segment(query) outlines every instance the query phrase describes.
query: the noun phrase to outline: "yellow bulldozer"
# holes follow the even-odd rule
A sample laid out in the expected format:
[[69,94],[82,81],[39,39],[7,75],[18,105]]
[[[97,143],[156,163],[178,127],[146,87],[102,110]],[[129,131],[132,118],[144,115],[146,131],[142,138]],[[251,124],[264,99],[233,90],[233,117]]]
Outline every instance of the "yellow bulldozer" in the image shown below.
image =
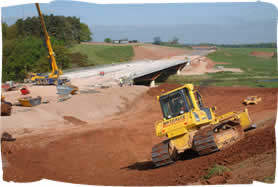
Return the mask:
[[156,167],[159,167],[170,164],[176,161],[182,153],[188,150],[192,150],[198,153],[198,155],[204,155],[218,151],[231,145],[243,138],[245,129],[251,128],[251,121],[247,109],[240,112],[231,112],[218,116],[216,114],[216,107],[205,107],[203,103],[201,94],[196,90],[192,84],[185,84],[185,85],[171,91],[164,93],[156,98],[160,103],[163,116],[163,120],[157,121],[155,125],[156,131],[156,135],[159,137],[168,137],[165,141],[156,145],[152,148],[152,160]]

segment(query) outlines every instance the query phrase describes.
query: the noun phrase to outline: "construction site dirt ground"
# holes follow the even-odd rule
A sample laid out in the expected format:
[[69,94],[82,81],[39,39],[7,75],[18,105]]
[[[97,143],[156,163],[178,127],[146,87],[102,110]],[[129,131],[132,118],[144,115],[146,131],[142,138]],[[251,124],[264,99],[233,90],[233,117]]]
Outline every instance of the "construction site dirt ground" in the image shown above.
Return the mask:
[[128,43],[116,44],[112,43],[96,42],[82,42],[82,44],[89,45],[96,45],[115,46],[131,46],[133,47],[134,55],[132,59],[133,61],[149,59],[150,60],[155,60],[159,59],[168,58],[180,55],[183,55],[190,52],[191,50],[180,48],[171,47],[158,45],[142,43]]
[[[147,89],[131,101],[126,100],[122,111],[86,124],[75,119],[74,114],[66,120],[71,120],[76,124],[75,128],[68,128],[64,126],[60,128],[44,129],[39,132],[20,137],[12,142],[1,142],[1,146],[3,166],[3,177],[5,181],[28,182],[46,179],[74,183],[100,185],[154,185],[158,186],[165,185],[207,184],[230,183],[250,183],[254,180],[265,181],[275,175],[275,157],[276,153],[275,146],[275,129],[277,102],[277,88],[219,87],[198,87],[207,106],[216,106],[218,115],[226,112],[242,110],[246,107],[242,104],[243,99],[250,95],[257,95],[263,99],[259,104],[247,106],[251,118],[258,128],[247,132],[245,139],[222,151],[205,156],[199,157],[192,153],[188,152],[182,155],[182,159],[174,164],[165,167],[154,169],[151,160],[151,147],[163,140],[155,136],[154,122],[162,118],[159,104],[156,100],[156,96],[161,94],[161,89],[167,91],[180,86],[175,84],[163,84],[158,87]],[[219,176],[214,176],[208,180],[204,180],[205,172],[215,164],[224,165],[231,170]],[[113,107],[113,101],[106,106]],[[121,95],[125,97],[124,91]],[[82,118],[77,118],[82,121]]]
[[190,50],[186,50],[186,49],[170,47],[157,45],[149,44],[145,44],[143,45],[133,45],[134,55],[133,59],[131,60],[140,60],[149,59],[154,60],[166,58],[170,58],[176,56],[183,55],[190,52]]
[[[80,90],[79,94],[73,96],[68,100],[61,102],[57,102],[56,86],[28,86],[32,97],[42,96],[42,101],[48,101],[49,103],[32,107],[12,106],[12,116],[1,116],[1,130],[5,131],[17,137],[24,136],[28,136],[31,134],[39,132],[50,128],[54,129],[66,127],[67,128],[74,128],[79,125],[76,121],[82,121],[89,124],[103,118],[120,113],[126,109],[126,104],[133,101],[137,97],[145,92],[149,88],[142,86],[127,86],[120,88],[119,86],[115,86],[108,89],[101,89],[101,88],[86,90]],[[5,92],[4,95],[6,100],[12,103],[18,102],[18,98],[27,97],[21,95],[19,91],[15,90],[16,91]]]

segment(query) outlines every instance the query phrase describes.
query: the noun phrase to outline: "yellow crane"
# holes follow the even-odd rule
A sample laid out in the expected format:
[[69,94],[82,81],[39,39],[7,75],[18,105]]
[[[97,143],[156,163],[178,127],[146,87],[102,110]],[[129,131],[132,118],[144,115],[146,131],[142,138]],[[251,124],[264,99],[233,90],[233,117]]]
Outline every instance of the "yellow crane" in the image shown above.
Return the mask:
[[200,93],[196,90],[192,84],[185,84],[185,85],[171,91],[165,93],[157,97],[158,101],[160,102],[163,115],[163,120],[157,121],[155,126],[156,130],[156,135],[159,137],[167,137],[168,139],[159,144],[155,145],[152,149],[152,160],[156,167],[167,165],[172,163],[179,158],[179,155],[187,150],[192,150],[201,155],[209,154],[210,153],[221,150],[233,144],[244,137],[244,130],[252,127],[250,118],[249,117],[247,109],[240,112],[230,112],[219,116],[215,114],[216,107],[205,107],[202,100]]
[[31,81],[36,84],[41,85],[58,84],[63,83],[67,80],[62,80],[58,77],[64,73],[58,68],[55,57],[55,54],[53,50],[47,30],[45,24],[42,13],[41,12],[40,7],[38,3],[36,3],[37,12],[38,12],[42,28],[44,33],[46,44],[48,50],[49,56],[51,63],[52,72],[47,75],[44,75],[40,73],[32,73],[31,77]]

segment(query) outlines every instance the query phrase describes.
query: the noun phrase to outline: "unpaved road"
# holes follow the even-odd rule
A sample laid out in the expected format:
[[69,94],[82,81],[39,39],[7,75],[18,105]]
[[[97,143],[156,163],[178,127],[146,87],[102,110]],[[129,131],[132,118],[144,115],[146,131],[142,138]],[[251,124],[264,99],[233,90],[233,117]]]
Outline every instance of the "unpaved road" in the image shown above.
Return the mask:
[[[205,156],[199,157],[191,153],[184,155],[183,160],[166,167],[154,169],[150,159],[151,146],[163,140],[155,136],[154,127],[154,122],[161,118],[161,114],[159,104],[156,100],[156,95],[159,95],[162,88],[167,91],[179,86],[172,84],[164,84],[158,87],[149,90],[134,101],[126,105],[128,109],[118,114],[90,124],[82,124],[70,131],[60,130],[45,131],[37,135],[19,138],[14,142],[2,142],[2,157],[4,161],[4,180],[21,182],[36,181],[43,178],[67,182],[100,185],[182,185],[200,182],[207,170],[215,163],[228,166],[236,164],[248,159],[270,152],[275,160],[275,135],[274,126],[276,113],[277,93],[278,89],[234,87],[227,88],[215,87],[203,87],[199,88],[207,106],[217,106],[217,113],[221,114],[230,111],[243,110],[242,100],[249,95],[259,95],[263,100],[257,105],[248,106],[251,118],[261,127],[247,133],[246,138],[226,150]],[[226,182],[233,183],[233,175]],[[257,179],[251,173],[249,180]]]

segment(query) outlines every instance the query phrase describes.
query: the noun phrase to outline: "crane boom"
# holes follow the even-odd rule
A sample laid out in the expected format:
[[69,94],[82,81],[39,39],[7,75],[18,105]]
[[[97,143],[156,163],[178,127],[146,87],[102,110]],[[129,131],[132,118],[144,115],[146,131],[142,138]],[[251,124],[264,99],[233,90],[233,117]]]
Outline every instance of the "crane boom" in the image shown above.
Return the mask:
[[58,79],[59,75],[62,75],[62,71],[58,68],[55,57],[55,54],[52,47],[50,40],[50,38],[47,31],[43,17],[42,13],[41,12],[40,7],[38,3],[36,3],[36,7],[38,12],[41,24],[44,34],[46,43],[48,50],[49,56],[51,60],[51,63],[52,71],[49,75],[50,78],[55,77],[56,79],[56,75]]

